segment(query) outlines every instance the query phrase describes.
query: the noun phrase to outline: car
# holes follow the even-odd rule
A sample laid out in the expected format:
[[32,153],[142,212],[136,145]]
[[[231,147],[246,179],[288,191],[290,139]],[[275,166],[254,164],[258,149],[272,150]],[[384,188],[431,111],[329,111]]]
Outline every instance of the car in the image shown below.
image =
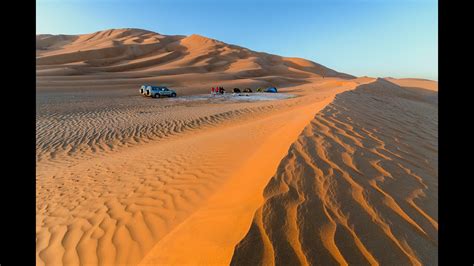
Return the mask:
[[159,98],[163,96],[174,97],[178,96],[177,95],[177,93],[173,90],[166,88],[168,87],[160,86],[146,86],[144,95],[149,96],[153,98]]

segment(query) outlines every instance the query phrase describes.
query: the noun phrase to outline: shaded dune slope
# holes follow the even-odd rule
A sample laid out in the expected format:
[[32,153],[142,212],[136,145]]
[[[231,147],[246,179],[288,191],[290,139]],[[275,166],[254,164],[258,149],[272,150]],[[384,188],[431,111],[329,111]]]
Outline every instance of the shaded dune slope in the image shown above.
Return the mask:
[[[37,89],[44,90],[74,88],[89,86],[100,88],[122,88],[139,85],[143,83],[159,83],[175,86],[186,86],[193,82],[196,87],[209,82],[221,82],[239,80],[252,84],[281,86],[287,84],[305,84],[307,78],[328,77],[353,78],[353,76],[338,72],[311,61],[299,58],[284,57],[253,51],[243,47],[228,44],[198,35],[183,36],[179,35],[164,35],[140,29],[111,29],[90,34],[76,35],[37,35],[36,41],[37,53]],[[177,80],[175,75],[181,75]]]
[[256,211],[248,233],[235,248],[231,265],[402,265],[437,264],[438,227],[437,200],[438,185],[437,158],[437,92],[429,96],[405,89],[385,80],[380,79],[370,84],[362,85],[355,90],[339,94],[334,101],[319,113],[315,117],[291,147],[287,156],[282,160],[276,173],[264,190],[265,203]]
[[399,86],[406,88],[430,90],[431,91],[438,91],[438,82],[431,80],[424,79],[408,78],[401,78],[397,79],[393,78],[386,78],[384,79]]

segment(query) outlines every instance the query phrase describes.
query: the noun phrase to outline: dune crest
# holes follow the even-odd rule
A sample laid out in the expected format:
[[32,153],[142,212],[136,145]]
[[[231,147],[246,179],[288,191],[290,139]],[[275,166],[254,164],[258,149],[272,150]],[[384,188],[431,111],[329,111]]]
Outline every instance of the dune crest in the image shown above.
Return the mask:
[[315,117],[291,147],[289,153],[281,162],[277,172],[264,189],[265,203],[258,209],[248,233],[235,248],[231,265],[390,265],[395,263],[401,265],[433,265],[437,263],[438,224],[437,211],[437,165],[437,106],[432,97],[426,97],[410,90],[404,89],[380,78],[375,82],[360,86],[355,90],[342,93]]
[[143,83],[159,83],[174,86],[192,87],[201,92],[207,92],[209,85],[198,85],[247,79],[247,84],[266,86],[276,86],[301,84],[306,83],[308,78],[323,77],[338,77],[346,79],[353,78],[353,76],[338,72],[313,62],[300,58],[288,58],[250,50],[246,48],[229,44],[195,34],[189,36],[173,35],[163,35],[149,31],[136,29],[111,29],[90,34],[74,35],[37,35],[37,90],[65,90],[87,86],[90,89],[101,89],[137,87]]

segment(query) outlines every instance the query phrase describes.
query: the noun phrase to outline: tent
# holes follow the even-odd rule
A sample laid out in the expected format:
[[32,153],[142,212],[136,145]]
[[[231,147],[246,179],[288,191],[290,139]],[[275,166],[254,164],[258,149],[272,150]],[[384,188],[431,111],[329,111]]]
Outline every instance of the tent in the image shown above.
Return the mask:
[[276,88],[274,87],[270,87],[266,89],[265,92],[277,93],[278,92]]

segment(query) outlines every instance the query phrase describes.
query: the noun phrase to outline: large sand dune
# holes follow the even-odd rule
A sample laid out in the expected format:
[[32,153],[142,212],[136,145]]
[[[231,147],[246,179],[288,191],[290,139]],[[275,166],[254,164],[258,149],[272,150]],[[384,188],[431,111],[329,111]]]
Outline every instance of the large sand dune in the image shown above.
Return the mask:
[[111,89],[137,87],[143,83],[158,83],[177,87],[179,94],[185,94],[191,91],[208,92],[210,86],[231,84],[235,85],[237,80],[244,85],[280,86],[290,84],[299,84],[306,83],[308,78],[323,77],[334,77],[351,78],[352,76],[338,72],[308,60],[297,58],[290,58],[254,51],[198,35],[184,36],[169,36],[138,29],[112,29],[91,34],[75,35],[37,35],[37,90],[61,90],[84,87],[91,89]]
[[288,154],[281,162],[277,172],[264,190],[265,202],[254,215],[253,222],[245,238],[236,246],[231,265],[356,265],[379,264],[384,265],[437,264],[437,233],[438,229],[437,198],[438,187],[437,158],[437,105],[435,99],[438,94],[432,92],[430,97],[397,86],[384,79],[341,94],[315,117],[291,147]]
[[[435,84],[429,81],[392,79],[355,78],[304,59],[283,57],[254,51],[201,36],[169,36],[139,29],[119,29],[80,35],[37,35],[36,194],[36,265],[180,265],[328,264],[334,263],[435,264],[437,240],[437,92],[433,92]],[[258,102],[255,97],[208,97],[209,87],[219,85],[229,89],[235,87],[279,86],[279,96]],[[138,87],[144,83],[167,85],[178,91],[179,98],[152,99],[138,95]]]

